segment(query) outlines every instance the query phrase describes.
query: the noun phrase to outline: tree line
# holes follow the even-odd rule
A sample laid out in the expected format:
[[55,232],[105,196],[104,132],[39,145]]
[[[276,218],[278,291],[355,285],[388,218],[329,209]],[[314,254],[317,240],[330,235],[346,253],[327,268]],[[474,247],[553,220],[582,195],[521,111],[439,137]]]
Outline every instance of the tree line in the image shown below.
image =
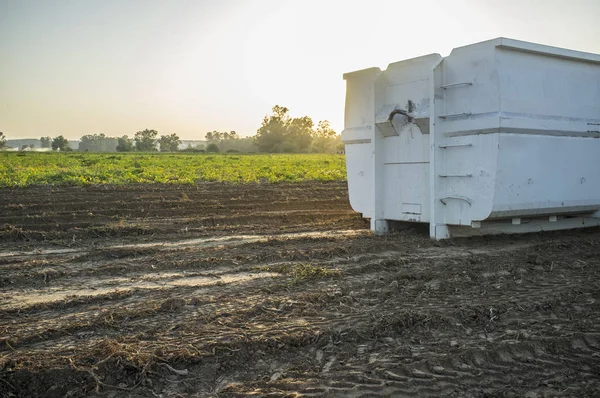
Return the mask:
[[[206,146],[202,144],[195,146],[190,145],[186,148],[180,150],[181,140],[177,134],[159,135],[158,131],[153,129],[147,129],[136,132],[132,138],[126,135],[120,137],[108,137],[104,133],[83,135],[80,140],[78,151],[83,152],[174,152],[178,151],[191,152],[230,152],[305,153],[309,152],[330,153],[344,150],[340,136],[331,127],[328,120],[319,121],[316,125],[309,116],[291,118],[288,108],[277,105],[272,108],[272,114],[265,116],[255,136],[247,137],[242,137],[235,131],[224,132],[212,131],[205,134]],[[48,136],[40,138],[41,148],[49,148],[55,151],[71,151],[68,140],[61,135],[53,138]],[[7,143],[4,134],[0,133],[0,148]]]
[[262,124],[254,138],[255,143],[260,152],[284,152],[288,153],[299,152],[334,152],[344,148],[341,142],[341,138],[331,127],[329,121],[326,120],[318,122],[316,126],[310,117],[306,116],[293,118],[289,115],[289,109],[277,105],[272,108],[272,115],[264,117]]
[[[157,130],[145,129],[146,130],[136,132],[133,138],[130,138],[126,135],[119,137],[108,137],[104,133],[83,135],[80,139],[78,151],[83,152],[151,152],[160,150],[162,152],[173,152],[178,151],[181,141],[177,134],[164,135],[159,137]],[[41,148],[49,148],[55,151],[72,151],[68,141],[63,135],[53,138],[48,136],[40,138]]]

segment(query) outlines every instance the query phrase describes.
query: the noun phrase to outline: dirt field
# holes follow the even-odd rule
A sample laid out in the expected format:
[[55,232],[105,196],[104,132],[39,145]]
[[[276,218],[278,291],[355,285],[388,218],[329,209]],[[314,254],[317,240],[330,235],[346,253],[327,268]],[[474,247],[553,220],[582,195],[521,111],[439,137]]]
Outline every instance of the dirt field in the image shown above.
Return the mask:
[[348,206],[345,183],[250,185],[203,184],[195,186],[148,185],[120,187],[3,189],[0,194],[0,397],[150,397],[257,396],[570,397],[600,396],[600,230],[432,242],[422,230],[410,230],[383,237],[371,236],[364,221]]

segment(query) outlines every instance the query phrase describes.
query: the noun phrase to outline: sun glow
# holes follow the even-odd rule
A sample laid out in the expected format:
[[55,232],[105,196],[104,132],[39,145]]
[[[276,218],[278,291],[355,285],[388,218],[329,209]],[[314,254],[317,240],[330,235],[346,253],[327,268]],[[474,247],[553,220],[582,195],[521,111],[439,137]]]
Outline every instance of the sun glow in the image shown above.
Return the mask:
[[152,128],[164,133],[176,132],[183,139],[201,139],[207,130],[236,131],[243,135],[254,135],[265,114],[276,104],[288,107],[294,116],[310,115],[315,121],[329,119],[337,132],[342,131],[345,85],[341,75],[346,72],[372,66],[386,67],[388,63],[434,52],[446,54],[454,47],[501,36],[592,52],[600,53],[600,27],[593,18],[600,13],[600,1],[582,0],[567,3],[557,0],[520,2],[512,0],[496,3],[476,0],[370,1],[259,0],[255,1],[186,1],[132,0],[124,3],[119,1],[75,2],[58,1],[4,2],[0,4],[0,52],[7,55],[0,66],[0,129],[11,138],[62,134],[74,140],[86,134],[103,132],[108,135],[132,134],[142,128]]

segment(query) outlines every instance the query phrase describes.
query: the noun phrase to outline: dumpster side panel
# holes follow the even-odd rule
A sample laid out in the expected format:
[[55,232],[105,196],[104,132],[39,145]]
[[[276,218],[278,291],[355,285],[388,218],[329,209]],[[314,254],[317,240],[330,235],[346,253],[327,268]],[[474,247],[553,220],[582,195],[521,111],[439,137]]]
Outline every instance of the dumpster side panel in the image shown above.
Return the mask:
[[501,110],[499,151],[494,206],[490,218],[571,213],[583,213],[600,209],[600,63],[593,60],[571,56],[573,52],[507,40],[495,50],[500,80],[500,100]]
[[561,137],[544,135],[518,134],[502,134],[499,141],[498,163],[495,188],[494,207],[490,218],[592,212],[600,209],[600,138]]
[[599,130],[599,128],[590,128],[591,119],[600,119],[600,63],[558,57],[548,54],[527,52],[498,46],[496,56],[500,80],[500,106],[502,113],[502,126],[505,132],[528,132],[545,134],[556,133],[570,135],[570,133],[586,133],[590,130]]

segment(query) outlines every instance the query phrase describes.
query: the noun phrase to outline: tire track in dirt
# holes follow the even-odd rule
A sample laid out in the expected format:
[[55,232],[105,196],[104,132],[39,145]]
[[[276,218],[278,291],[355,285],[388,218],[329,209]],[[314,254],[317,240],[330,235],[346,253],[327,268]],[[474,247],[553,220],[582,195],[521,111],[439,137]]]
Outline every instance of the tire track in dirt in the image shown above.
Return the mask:
[[134,186],[102,186],[81,188],[73,187],[51,188],[45,187],[4,190],[4,195],[0,195],[0,238],[8,241],[28,243],[47,241],[72,245],[78,241],[124,237],[140,240],[160,236],[162,240],[173,238],[179,239],[183,233],[192,236],[213,236],[251,232],[260,233],[281,232],[288,224],[292,231],[307,231],[355,228],[362,228],[366,225],[349,209],[345,182],[326,183],[278,184],[250,184],[242,185],[206,183],[192,186],[178,186],[157,184]]

